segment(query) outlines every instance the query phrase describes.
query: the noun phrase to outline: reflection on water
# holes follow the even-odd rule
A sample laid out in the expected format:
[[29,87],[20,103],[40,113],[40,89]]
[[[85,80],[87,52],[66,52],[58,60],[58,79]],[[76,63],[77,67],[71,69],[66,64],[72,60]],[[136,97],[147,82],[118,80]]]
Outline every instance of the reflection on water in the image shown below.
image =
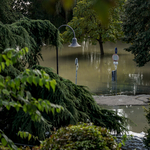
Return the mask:
[[[77,77],[77,84],[82,85],[89,87],[90,91],[97,94],[111,94],[115,92],[120,93],[126,94],[146,93],[150,93],[150,73],[149,71],[150,63],[146,64],[144,67],[140,68],[136,66],[135,62],[133,62],[133,55],[130,53],[122,50],[129,45],[119,42],[115,43],[107,42],[104,45],[105,56],[101,57],[100,52],[99,45],[91,45],[87,42],[83,42],[82,47],[78,48],[70,48],[66,45],[61,49],[59,51],[59,75],[65,78],[70,80],[75,83],[76,69],[75,62],[75,58],[78,58],[79,67]],[[43,54],[44,61],[40,61],[40,65],[53,68],[56,70],[56,49],[45,46],[42,51],[42,56]],[[119,58],[117,70],[117,83],[112,83],[112,72],[115,68],[113,63],[112,56],[115,50],[115,46],[118,48],[118,52]]]
[[[106,106],[101,106],[101,107],[114,110],[119,114],[124,116],[130,119],[133,123],[129,123],[128,129],[131,131],[135,132],[140,133],[143,131],[144,132],[146,132],[145,128],[149,126],[148,125],[145,115],[144,117],[145,112],[144,111],[143,106]],[[144,106],[145,107],[147,108],[149,106]]]

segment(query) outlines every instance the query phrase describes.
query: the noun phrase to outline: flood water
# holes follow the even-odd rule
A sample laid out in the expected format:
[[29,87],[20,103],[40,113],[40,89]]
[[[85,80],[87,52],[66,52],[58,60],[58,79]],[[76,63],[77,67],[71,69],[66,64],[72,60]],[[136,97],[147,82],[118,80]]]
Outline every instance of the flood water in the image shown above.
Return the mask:
[[[75,83],[76,76],[76,72],[75,59],[78,58],[79,67],[77,73],[77,84],[87,86],[91,92],[98,94],[114,94],[114,92],[120,94],[150,94],[150,72],[149,70],[150,66],[150,62],[143,67],[139,68],[133,60],[134,56],[130,53],[123,50],[124,48],[130,46],[126,44],[119,42],[115,43],[107,42],[104,45],[104,49],[105,55],[101,58],[99,45],[90,45],[87,41],[86,43],[82,43],[82,47],[78,48],[69,48],[68,45],[64,45],[63,48],[59,49],[59,75],[65,78],[70,80]],[[56,73],[56,48],[54,47],[45,46],[42,51],[42,55],[45,61],[40,61],[40,65],[53,68]],[[113,63],[112,56],[115,52],[115,47],[119,48],[118,49],[118,53],[119,59],[117,69],[117,82],[112,82],[112,72],[115,68]]]
[[104,108],[113,110],[117,112],[117,114],[122,115],[120,116],[124,116],[130,119],[132,121],[130,122],[129,123],[129,124],[127,128],[131,131],[139,133],[143,132],[147,132],[146,128],[150,128],[147,122],[147,120],[145,116],[144,108],[143,107],[147,108],[150,106],[133,106],[129,105],[131,106],[100,106]]
[[[124,48],[130,46],[126,44],[119,42],[115,43],[107,42],[104,45],[104,53],[105,53],[104,57],[101,57],[100,52],[99,45],[90,45],[89,42],[83,42],[82,47],[78,48],[69,48],[68,45],[64,45],[59,51],[59,75],[65,78],[70,80],[75,83],[76,76],[76,72],[75,59],[78,58],[79,66],[77,74],[77,84],[87,86],[91,92],[99,95],[104,94],[134,94],[150,94],[150,73],[149,69],[150,67],[150,63],[148,63],[143,67],[139,68],[133,60],[134,56],[130,53],[123,50]],[[135,132],[142,132],[147,124],[146,118],[144,116],[144,112],[142,106],[117,106],[113,107],[106,107],[109,109],[113,109],[121,113],[133,121],[137,126],[130,124],[128,128]],[[47,67],[53,68],[56,73],[56,48],[54,47],[44,46],[42,50],[42,54],[44,61],[40,61],[40,65]],[[112,82],[112,72],[115,68],[113,63],[112,56],[115,52],[115,46],[118,50],[119,59],[117,69],[117,82]]]

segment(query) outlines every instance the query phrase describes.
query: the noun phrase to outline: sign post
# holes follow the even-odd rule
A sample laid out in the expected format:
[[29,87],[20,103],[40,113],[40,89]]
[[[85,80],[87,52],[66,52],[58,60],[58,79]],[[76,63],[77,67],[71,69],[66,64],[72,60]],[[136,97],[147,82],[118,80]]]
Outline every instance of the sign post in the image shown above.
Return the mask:
[[115,90],[116,92],[117,88],[117,68],[119,57],[117,54],[117,48],[115,48],[115,54],[112,55],[113,63],[115,67],[115,70],[112,71],[112,82],[113,80],[112,85],[112,90]]
[[75,61],[76,69],[76,73],[75,84],[77,84],[77,77],[78,65],[79,67],[78,62],[78,58],[76,58]]

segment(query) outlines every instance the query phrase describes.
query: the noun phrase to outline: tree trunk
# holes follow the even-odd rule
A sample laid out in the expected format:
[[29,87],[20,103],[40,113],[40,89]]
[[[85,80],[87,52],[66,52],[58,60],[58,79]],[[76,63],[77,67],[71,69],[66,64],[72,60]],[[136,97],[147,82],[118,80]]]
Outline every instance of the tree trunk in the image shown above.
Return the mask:
[[104,55],[103,44],[102,38],[100,34],[100,39],[98,39],[98,40],[100,47],[100,52],[102,56]]

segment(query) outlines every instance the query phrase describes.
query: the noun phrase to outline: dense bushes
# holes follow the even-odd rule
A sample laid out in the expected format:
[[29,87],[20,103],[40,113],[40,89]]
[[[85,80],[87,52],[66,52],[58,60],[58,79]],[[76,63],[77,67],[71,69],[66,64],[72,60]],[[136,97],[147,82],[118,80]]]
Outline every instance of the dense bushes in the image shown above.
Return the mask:
[[103,150],[101,149],[108,150],[115,150],[119,149],[119,145],[116,143],[114,138],[109,132],[106,128],[99,127],[91,124],[91,123],[88,124],[82,123],[75,126],[71,125],[67,127],[63,128],[61,128],[57,131],[52,134],[51,137],[44,141],[43,145],[41,149],[43,150],[47,149],[64,150],[82,150],[80,149],[89,150]]
[[[57,106],[53,104],[52,104],[47,100],[40,99],[40,98],[36,99],[32,96],[30,92],[26,90],[27,85],[29,84],[48,88],[49,90],[52,89],[54,93],[55,89],[56,82],[55,80],[51,80],[48,75],[43,71],[26,69],[18,74],[13,78],[9,75],[5,76],[4,77],[2,71],[11,69],[10,66],[14,68],[13,64],[17,62],[19,58],[23,58],[23,55],[27,53],[28,49],[26,48],[19,51],[17,51],[13,49],[7,49],[1,54],[0,55],[0,140],[2,144],[2,145],[7,146],[6,145],[11,149],[17,149],[15,145],[13,143],[9,138],[13,139],[15,142],[18,137],[17,134],[19,130],[20,132],[21,137],[22,135],[26,137],[27,137],[28,134],[30,140],[32,136],[33,137],[30,133],[26,134],[25,132],[23,133],[20,131],[28,131],[30,130],[22,130],[22,126],[28,126],[28,119],[30,122],[34,122],[42,124],[47,130],[51,127],[50,126],[49,122],[40,114],[44,111],[48,113],[50,111],[54,111],[54,109],[58,112],[62,107]],[[16,118],[16,114],[20,114],[21,117],[25,119],[25,122],[22,122],[16,130],[14,130],[15,126],[14,122],[13,122]],[[35,130],[34,126],[32,126],[32,129]]]
[[[49,76],[51,80],[55,79],[56,83],[55,92],[53,92],[52,87],[49,91],[44,87],[36,86],[33,84],[28,84],[25,89],[30,92],[33,97],[37,99],[41,98],[42,99],[47,99],[51,103],[63,106],[64,110],[60,112],[55,111],[53,112],[41,112],[43,117],[48,121],[51,128],[47,128],[43,122],[37,122],[32,121],[29,115],[24,113],[21,109],[19,112],[11,110],[11,113],[4,109],[0,113],[6,122],[1,124],[2,128],[8,133],[10,138],[15,140],[15,142],[20,142],[28,144],[28,140],[21,140],[15,133],[19,131],[25,131],[30,133],[39,138],[39,140],[43,140],[47,137],[46,132],[49,131],[50,135],[50,129],[52,130],[55,128],[57,129],[61,127],[64,127],[70,124],[74,125],[80,122],[89,122],[89,121],[94,123],[94,125],[101,126],[117,132],[119,133],[125,130],[127,121],[124,117],[118,115],[112,110],[103,109],[98,105],[97,105],[90,92],[86,88],[82,86],[76,85],[70,81],[63,78],[52,72],[49,68],[38,66],[34,66],[32,69],[44,70]],[[8,124],[9,125],[6,129],[4,124]],[[30,144],[32,144],[33,140]]]
[[[148,128],[146,132],[148,133],[145,135],[145,137],[144,142],[147,147],[150,147],[150,128],[149,129]],[[147,110],[144,106],[144,109],[146,113],[146,117],[149,125],[150,125],[150,106]]]
[[[3,142],[1,143],[4,145],[8,143],[2,136],[3,132],[9,137],[7,138],[13,139],[15,143],[31,144],[38,144],[31,139],[29,143],[28,139],[22,139],[16,134],[20,131],[27,133],[29,133],[30,137],[38,137],[38,140],[45,140],[46,137],[51,135],[51,131],[55,128],[57,129],[61,127],[64,127],[70,124],[75,125],[79,122],[92,122],[96,125],[104,127],[117,132],[117,133],[121,132],[126,129],[125,124],[127,120],[125,118],[118,115],[113,111],[100,108],[96,103],[91,94],[85,87],[77,85],[68,80],[65,79],[52,72],[49,68],[39,66],[35,66],[30,69],[26,69],[22,72],[16,68],[13,64],[19,61],[28,50],[27,48],[17,51],[13,49],[8,49],[4,51],[2,55],[0,55],[0,61],[3,71],[8,70],[5,72],[1,72],[0,81],[0,90],[1,94],[0,107],[1,111],[0,112],[1,119],[0,120],[0,128],[2,132],[0,136]],[[60,113],[60,108],[64,109]],[[49,131],[49,135],[44,134]],[[13,69],[14,67],[13,71],[9,71]]]
[[108,129],[113,130],[119,133],[125,130],[127,121],[124,117],[117,115],[114,111],[105,109],[103,109],[98,105],[97,104],[92,96],[92,93],[88,91],[86,87],[74,84],[69,80],[63,78],[54,73],[53,72],[52,70],[46,67],[38,66],[34,66],[31,68],[36,69],[43,70],[48,74],[50,78],[56,80],[57,84],[56,85],[55,93],[52,93],[52,89],[51,91],[49,91],[45,88],[41,88],[39,87],[35,88],[30,86],[30,91],[35,98],[41,96],[42,99],[47,99],[52,103],[57,104],[63,106],[64,110],[63,112],[59,113],[56,112],[54,116],[47,114],[44,115],[46,119],[50,121],[54,127],[58,128],[71,124],[76,124],[79,122],[85,122],[89,121],[94,123],[96,125],[108,128]]

